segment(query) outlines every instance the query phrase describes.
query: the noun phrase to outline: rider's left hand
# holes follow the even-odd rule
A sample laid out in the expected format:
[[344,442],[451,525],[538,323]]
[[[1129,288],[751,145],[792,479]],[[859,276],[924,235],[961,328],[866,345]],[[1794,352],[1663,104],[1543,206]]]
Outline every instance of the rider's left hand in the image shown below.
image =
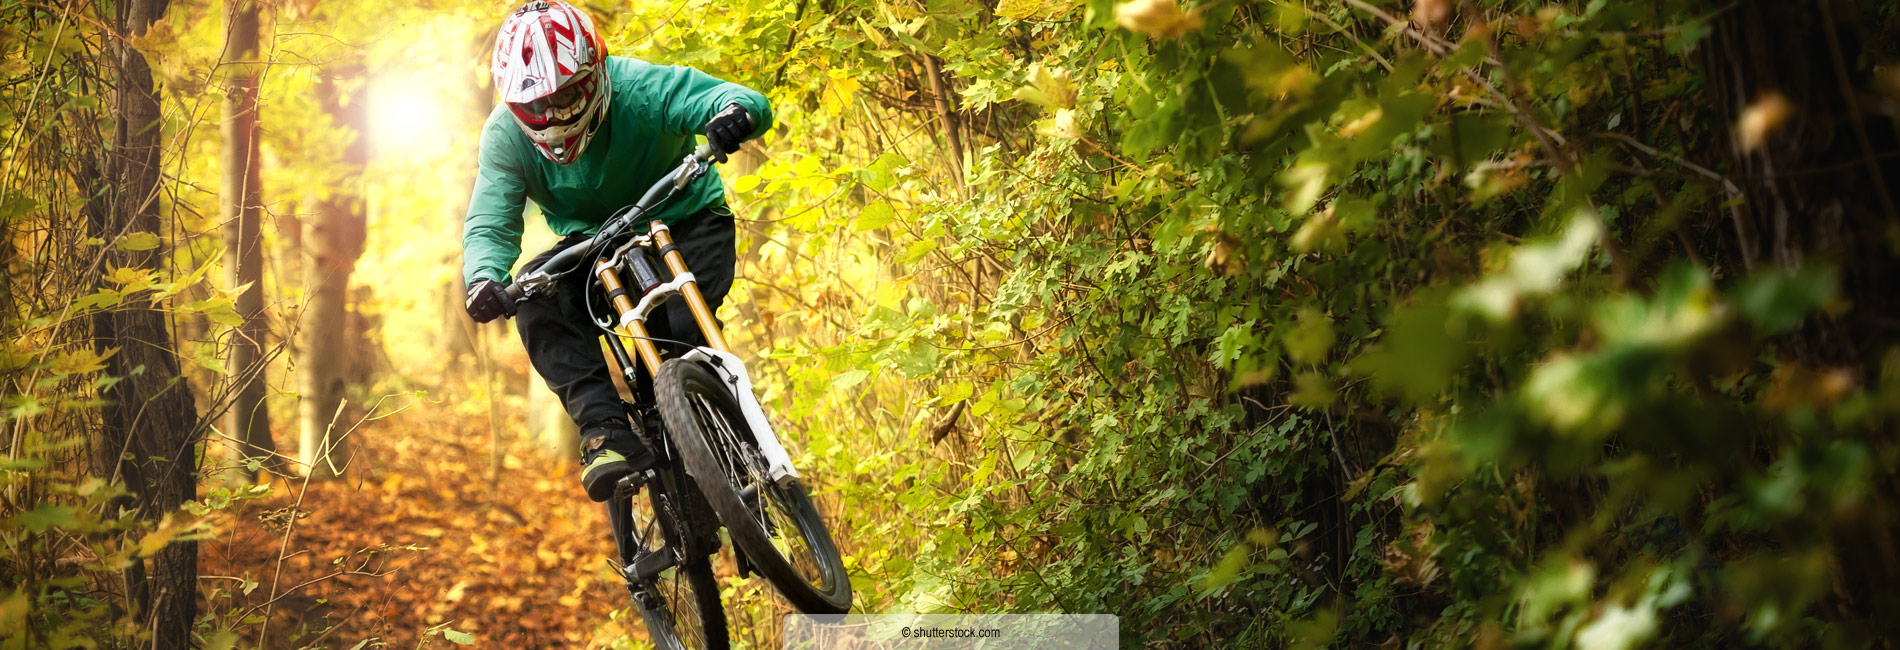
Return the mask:
[[721,163],[726,162],[726,154],[735,151],[749,136],[753,127],[752,116],[737,102],[729,104],[706,124],[704,130],[708,143],[712,145],[717,161]]
[[502,285],[484,278],[468,286],[465,309],[472,319],[478,323],[486,323],[504,315],[512,315],[514,311]]

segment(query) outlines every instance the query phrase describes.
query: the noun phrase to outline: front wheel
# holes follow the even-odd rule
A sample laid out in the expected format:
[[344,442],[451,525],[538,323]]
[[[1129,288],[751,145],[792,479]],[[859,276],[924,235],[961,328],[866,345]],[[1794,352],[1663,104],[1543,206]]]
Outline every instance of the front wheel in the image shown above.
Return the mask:
[[803,485],[794,482],[781,486],[770,480],[766,462],[730,388],[709,369],[693,361],[674,359],[663,364],[656,379],[655,390],[659,410],[687,469],[745,557],[795,607],[804,613],[835,614],[847,612],[851,603],[851,587],[838,550]]

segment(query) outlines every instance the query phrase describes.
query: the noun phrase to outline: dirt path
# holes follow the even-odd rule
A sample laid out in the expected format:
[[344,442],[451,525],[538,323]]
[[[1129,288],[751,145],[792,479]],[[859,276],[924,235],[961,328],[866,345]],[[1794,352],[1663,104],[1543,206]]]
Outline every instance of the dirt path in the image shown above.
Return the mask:
[[[626,600],[606,561],[612,552],[603,511],[580,493],[576,466],[525,447],[511,449],[497,489],[489,489],[489,438],[485,419],[456,419],[415,410],[369,424],[353,435],[359,443],[348,478],[340,481],[277,480],[270,497],[233,506],[234,517],[215,541],[205,542],[200,555],[207,611],[251,610],[260,618],[268,606],[267,648],[377,648],[455,647],[440,633],[427,633],[434,625],[472,634],[476,648],[587,648],[625,646],[625,637],[644,638],[637,625],[624,626],[611,615]],[[258,644],[256,627],[243,646]],[[302,516],[285,528],[292,511]]]

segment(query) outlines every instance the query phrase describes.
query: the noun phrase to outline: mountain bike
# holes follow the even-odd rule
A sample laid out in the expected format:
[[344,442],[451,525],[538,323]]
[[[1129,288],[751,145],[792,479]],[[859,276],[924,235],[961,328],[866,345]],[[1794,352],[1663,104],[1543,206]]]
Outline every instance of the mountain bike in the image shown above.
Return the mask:
[[[646,192],[639,201],[612,214],[593,237],[567,246],[505,288],[511,307],[553,292],[557,281],[575,272],[588,272],[589,305],[604,304],[611,308],[595,320],[628,387],[650,379],[654,401],[625,405],[643,440],[657,457],[654,469],[622,480],[606,505],[619,557],[615,565],[658,648],[724,648],[728,646],[727,624],[709,559],[722,548],[717,529],[726,529],[740,574],[760,574],[799,611],[821,614],[844,613],[851,605],[851,588],[841,557],[806,488],[755,395],[744,363],[733,353],[665,224],[645,218],[711,169],[712,146],[702,145]],[[676,298],[685,302],[708,345],[697,346],[650,337],[645,321],[667,301]],[[660,343],[686,350],[664,359]],[[637,497],[645,487],[646,503]],[[646,221],[646,233],[635,232]]]

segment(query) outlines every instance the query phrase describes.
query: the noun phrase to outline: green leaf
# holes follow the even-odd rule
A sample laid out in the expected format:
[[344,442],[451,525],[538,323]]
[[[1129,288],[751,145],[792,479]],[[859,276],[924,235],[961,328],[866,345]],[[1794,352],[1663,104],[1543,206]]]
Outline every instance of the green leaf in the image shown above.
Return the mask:
[[1210,569],[1202,581],[1202,588],[1208,592],[1216,592],[1230,585],[1237,580],[1242,571],[1251,564],[1251,545],[1243,541],[1230,548],[1216,565]]
[[969,476],[969,484],[973,486],[981,486],[994,471],[998,460],[998,455],[993,452],[982,461],[974,472]]
[[1338,399],[1337,391],[1326,377],[1316,372],[1302,373],[1296,380],[1296,392],[1289,397],[1289,402],[1296,406],[1312,409],[1325,408]]
[[9,192],[6,200],[0,203],[0,223],[10,222],[35,210],[39,205],[38,201],[32,198],[21,196],[15,193]]
[[1324,361],[1330,348],[1336,343],[1336,334],[1330,320],[1316,308],[1308,307],[1301,309],[1298,316],[1298,325],[1281,340],[1289,356],[1294,362],[1302,364],[1316,364]]
[[1506,115],[1468,113],[1459,115],[1452,120],[1444,136],[1450,140],[1448,149],[1457,156],[1457,160],[1468,167],[1504,153],[1511,140],[1512,117]]
[[1287,626],[1287,632],[1295,641],[1290,647],[1295,650],[1316,650],[1327,647],[1337,636],[1338,614],[1331,608],[1323,608],[1314,613],[1313,617],[1305,620],[1290,622]]
[[1353,361],[1353,370],[1370,378],[1374,388],[1385,394],[1397,395],[1415,404],[1423,404],[1449,387],[1454,377],[1453,373],[1469,356],[1469,347],[1462,336],[1455,336],[1453,331],[1462,331],[1462,321],[1442,305],[1427,299],[1419,299],[1413,305],[1400,309],[1393,315],[1378,344]]
[[239,637],[237,633],[231,630],[221,630],[211,635],[206,641],[206,645],[202,646],[205,650],[230,650],[236,647]]
[[942,385],[939,389],[937,394],[942,406],[949,406],[966,400],[974,394],[974,384],[968,380],[959,380]]
[[865,206],[856,219],[854,227],[857,231],[868,231],[883,228],[895,220],[897,216],[895,211],[889,203],[880,200]]
[[1839,284],[1836,271],[1831,267],[1812,266],[1793,272],[1773,271],[1762,273],[1748,279],[1734,293],[1735,302],[1741,313],[1768,335],[1784,333],[1795,329],[1810,315],[1825,304],[1835,300]]
[[922,259],[939,248],[939,242],[933,238],[920,240],[911,244],[897,260],[898,264],[910,264]]
[[861,370],[853,370],[841,373],[833,377],[830,383],[830,389],[840,391],[849,389],[861,383],[870,376],[870,371],[859,369]]
[[442,633],[444,638],[458,645],[470,645],[474,643],[475,639],[472,634],[451,629],[444,629]]
[[896,358],[898,368],[908,377],[914,378],[926,375],[937,370],[940,354],[937,347],[926,342],[916,340],[908,349],[907,353]]
[[228,326],[235,327],[242,325],[243,319],[234,309],[232,298],[228,294],[193,302],[184,306],[183,310],[199,312],[214,321]]
[[79,522],[76,509],[72,507],[42,503],[33,509],[17,515],[6,522],[6,528],[19,528],[35,533],[43,533],[52,528],[74,528]]

